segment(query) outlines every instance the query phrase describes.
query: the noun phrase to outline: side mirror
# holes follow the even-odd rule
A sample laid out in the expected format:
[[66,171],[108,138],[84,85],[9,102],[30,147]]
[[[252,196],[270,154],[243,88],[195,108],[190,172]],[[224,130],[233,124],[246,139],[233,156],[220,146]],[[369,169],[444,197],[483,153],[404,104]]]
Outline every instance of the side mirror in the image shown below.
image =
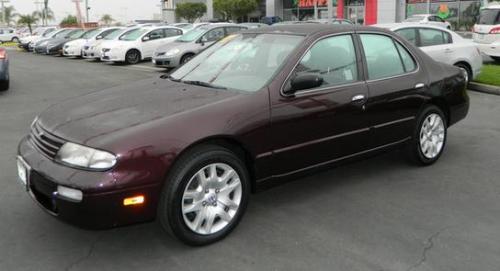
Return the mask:
[[96,40],[100,40],[104,38],[103,37],[102,35],[98,35],[96,38]]
[[148,36],[146,36],[141,39],[144,41],[149,41],[150,39],[150,37]]
[[302,74],[304,75],[299,75],[292,79],[288,88],[284,90],[285,95],[286,94],[292,94],[300,90],[315,88],[321,86],[323,83],[323,78],[319,76],[311,74]]
[[199,42],[199,44],[200,42],[203,47],[205,43],[209,41],[208,40],[206,36],[204,36],[200,38]]

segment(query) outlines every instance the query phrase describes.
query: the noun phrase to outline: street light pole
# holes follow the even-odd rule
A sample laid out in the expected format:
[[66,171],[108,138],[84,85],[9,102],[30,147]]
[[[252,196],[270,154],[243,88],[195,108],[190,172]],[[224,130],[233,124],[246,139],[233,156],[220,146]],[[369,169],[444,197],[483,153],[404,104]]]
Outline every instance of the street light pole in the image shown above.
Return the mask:
[[86,17],[86,22],[87,22],[91,21],[89,19],[89,11],[88,0],[85,0]]

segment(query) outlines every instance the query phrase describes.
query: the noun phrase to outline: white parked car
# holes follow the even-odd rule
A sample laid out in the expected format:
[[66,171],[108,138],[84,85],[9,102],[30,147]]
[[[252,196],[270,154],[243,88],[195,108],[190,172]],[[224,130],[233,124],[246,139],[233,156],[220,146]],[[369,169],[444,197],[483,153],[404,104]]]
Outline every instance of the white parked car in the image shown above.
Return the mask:
[[134,29],[127,32],[122,35],[116,40],[107,42],[102,48],[101,61],[124,62],[128,64],[135,64],[143,60],[151,58],[158,47],[173,41],[183,34],[183,29],[170,26],[158,26],[156,27],[146,27]]
[[57,27],[40,27],[35,29],[32,33],[32,35],[24,36],[26,37],[21,37],[19,43],[19,47],[25,49],[25,50],[29,50],[29,46],[31,43],[35,43],[41,39],[43,39],[47,38],[53,33],[57,30]]
[[402,22],[409,23],[415,23],[426,24],[435,26],[448,29],[451,29],[451,24],[448,22],[440,18],[439,16],[431,14],[417,14],[409,17],[405,20]]
[[95,39],[88,40],[84,45],[82,51],[82,57],[88,59],[100,60],[101,56],[101,45],[105,43],[106,41],[118,39],[118,37],[131,29],[129,28],[114,27],[116,28],[107,28],[98,35],[97,35]]
[[19,42],[19,38],[17,33],[16,33],[15,29],[11,28],[0,28],[0,43],[7,42]]
[[82,57],[83,55],[83,47],[90,41],[94,41],[104,32],[111,30],[118,29],[116,28],[99,28],[95,29],[89,30],[81,36],[81,38],[68,42],[64,45],[63,50],[63,55],[65,56]]
[[467,81],[471,80],[479,74],[483,63],[481,54],[476,44],[470,40],[466,40],[454,32],[450,30],[439,27],[427,25],[415,24],[402,23],[398,24],[381,24],[376,26],[390,29],[403,37],[411,43],[418,47],[434,59],[434,60],[459,67],[467,73]]
[[481,10],[478,22],[474,26],[473,40],[478,44],[480,49],[482,53],[491,57],[497,61],[500,61],[500,2],[495,4],[491,4],[486,8]]

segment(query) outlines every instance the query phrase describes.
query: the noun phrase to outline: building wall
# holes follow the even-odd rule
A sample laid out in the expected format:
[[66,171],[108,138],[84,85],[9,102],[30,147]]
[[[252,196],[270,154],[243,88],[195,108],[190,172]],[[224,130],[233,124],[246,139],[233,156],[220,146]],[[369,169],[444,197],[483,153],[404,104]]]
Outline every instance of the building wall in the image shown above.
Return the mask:
[[392,23],[396,22],[397,12],[397,0],[377,0],[377,19],[376,23]]

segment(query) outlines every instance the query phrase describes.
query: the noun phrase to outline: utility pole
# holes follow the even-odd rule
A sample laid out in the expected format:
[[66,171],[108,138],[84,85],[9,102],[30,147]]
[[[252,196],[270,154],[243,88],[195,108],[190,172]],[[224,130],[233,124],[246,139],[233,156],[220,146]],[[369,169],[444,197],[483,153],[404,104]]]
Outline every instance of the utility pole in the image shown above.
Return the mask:
[[1,4],[2,14],[2,20],[3,24],[7,25],[6,20],[5,6],[5,2],[6,3],[10,2],[10,0],[0,0]]
[[45,19],[44,10],[44,2],[40,0],[35,0],[34,4],[35,2],[37,12],[39,12],[42,16],[42,25],[44,25],[44,17]]
[[89,11],[90,9],[88,5],[88,0],[85,0],[86,17],[86,22],[89,22],[90,21],[89,16]]

